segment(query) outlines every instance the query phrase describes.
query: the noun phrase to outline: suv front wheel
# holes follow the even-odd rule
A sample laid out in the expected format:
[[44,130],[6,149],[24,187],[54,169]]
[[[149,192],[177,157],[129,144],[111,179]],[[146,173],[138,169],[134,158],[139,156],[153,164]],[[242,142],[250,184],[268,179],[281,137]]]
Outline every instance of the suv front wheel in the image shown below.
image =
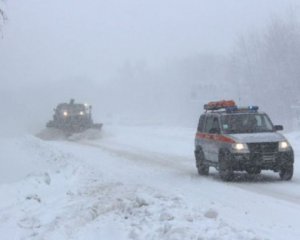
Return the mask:
[[219,172],[220,176],[223,181],[230,181],[234,178],[234,174],[231,165],[231,156],[229,151],[224,150],[219,153]]
[[203,149],[198,149],[195,151],[196,165],[198,172],[199,175],[208,175],[209,173],[209,166],[204,163],[204,154],[202,150]]
[[288,164],[290,165],[282,166],[280,170],[279,175],[282,181],[283,180],[287,180],[285,181],[291,180],[291,179],[293,175],[293,166],[292,164]]

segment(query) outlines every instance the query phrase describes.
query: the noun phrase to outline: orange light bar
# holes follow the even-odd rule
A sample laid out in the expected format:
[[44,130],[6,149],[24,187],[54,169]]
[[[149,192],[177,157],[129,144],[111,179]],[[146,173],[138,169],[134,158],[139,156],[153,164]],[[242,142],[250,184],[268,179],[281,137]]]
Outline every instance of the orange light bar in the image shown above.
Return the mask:
[[221,101],[209,102],[209,103],[204,105],[204,109],[207,110],[217,110],[223,108],[231,107],[235,107],[236,105],[234,101],[232,100],[223,100]]

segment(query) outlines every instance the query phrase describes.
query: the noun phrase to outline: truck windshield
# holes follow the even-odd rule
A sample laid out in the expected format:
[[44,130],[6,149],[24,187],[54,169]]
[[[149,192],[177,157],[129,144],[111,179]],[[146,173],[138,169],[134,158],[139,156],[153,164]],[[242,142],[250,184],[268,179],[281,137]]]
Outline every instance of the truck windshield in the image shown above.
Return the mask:
[[68,112],[69,117],[70,116],[75,115],[77,115],[81,112],[86,113],[87,111],[86,107],[82,104],[72,104],[62,103],[64,104],[60,104],[56,109],[57,112],[59,113]]
[[244,133],[265,132],[272,132],[273,130],[273,125],[272,123],[266,114],[254,113],[244,113],[238,114],[240,113],[236,113],[234,114],[230,114],[221,116],[221,122],[222,128],[224,133],[228,134],[235,133]]

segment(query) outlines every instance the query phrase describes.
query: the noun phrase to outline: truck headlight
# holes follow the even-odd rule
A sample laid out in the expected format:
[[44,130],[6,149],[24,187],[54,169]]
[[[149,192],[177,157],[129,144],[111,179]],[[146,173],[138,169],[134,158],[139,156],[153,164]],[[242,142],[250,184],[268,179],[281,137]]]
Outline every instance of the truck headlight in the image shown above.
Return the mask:
[[231,145],[233,146],[232,147],[233,151],[241,153],[246,153],[244,152],[248,153],[249,151],[247,144],[243,143],[235,143]]
[[286,141],[280,141],[279,144],[279,151],[285,151],[289,150],[290,146],[290,144]]
[[68,112],[66,111],[64,111],[63,114],[63,116],[66,116],[64,117],[68,116]]
[[85,114],[83,113],[85,112],[81,111],[80,110],[79,115],[83,116]]

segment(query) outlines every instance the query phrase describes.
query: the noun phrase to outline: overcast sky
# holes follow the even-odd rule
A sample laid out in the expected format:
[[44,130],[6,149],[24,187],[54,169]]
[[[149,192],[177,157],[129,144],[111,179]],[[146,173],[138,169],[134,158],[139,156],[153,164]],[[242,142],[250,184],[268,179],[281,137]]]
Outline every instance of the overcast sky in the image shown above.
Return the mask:
[[[161,97],[152,95],[147,86],[154,88],[161,88],[157,85],[150,86],[146,79],[140,79],[144,84],[144,91],[123,81],[121,74],[124,66],[137,65],[150,68],[155,77],[155,68],[163,67],[165,63],[203,53],[208,54],[229,54],[239,35],[263,29],[274,16],[287,18],[289,13],[299,14],[299,0],[153,0],[146,1],[133,0],[5,0],[5,10],[9,19],[2,31],[3,37],[0,41],[0,101],[4,107],[0,114],[2,133],[9,125],[13,128],[32,126],[37,129],[41,129],[52,116],[52,109],[57,103],[74,98],[79,101],[87,101],[93,103],[97,119],[103,119],[103,115],[112,116],[123,113],[137,115],[137,109],[143,110],[147,101],[157,101],[151,104],[155,111],[165,101],[172,101],[166,94],[174,95],[177,89],[165,89]],[[179,99],[185,98],[178,95]]]
[[1,81],[15,82],[21,85],[28,82],[55,81],[76,77],[85,77],[96,80],[109,78],[119,66],[127,62],[142,62],[151,67],[160,65],[166,61],[203,52],[227,53],[231,50],[238,35],[260,28],[266,25],[273,15],[286,16],[291,9],[299,13],[297,0],[184,0],[151,0],[147,1],[137,0],[111,0],[107,1],[99,0],[53,0],[49,1],[39,0],[11,0],[6,2],[6,9],[9,20],[4,30],[4,37],[0,42],[0,51]]

